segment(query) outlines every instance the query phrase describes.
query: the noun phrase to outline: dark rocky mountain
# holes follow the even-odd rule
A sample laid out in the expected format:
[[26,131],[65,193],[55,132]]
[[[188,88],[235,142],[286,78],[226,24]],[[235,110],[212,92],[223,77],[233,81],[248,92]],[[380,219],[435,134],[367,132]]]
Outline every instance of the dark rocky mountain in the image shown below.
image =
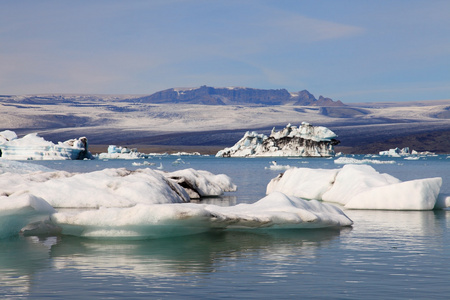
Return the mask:
[[133,102],[150,103],[169,103],[192,104],[215,105],[284,105],[289,104],[303,106],[345,106],[341,101],[333,101],[332,99],[321,96],[317,99],[310,93],[306,90],[295,93],[291,93],[284,89],[271,90],[247,88],[217,88],[205,86],[201,86],[200,88],[184,89],[173,88],[157,92],[151,95],[128,100]]

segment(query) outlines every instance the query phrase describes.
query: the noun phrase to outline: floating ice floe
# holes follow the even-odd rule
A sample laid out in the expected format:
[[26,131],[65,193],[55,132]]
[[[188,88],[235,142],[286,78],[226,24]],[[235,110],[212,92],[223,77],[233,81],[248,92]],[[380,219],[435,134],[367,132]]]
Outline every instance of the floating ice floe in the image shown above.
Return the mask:
[[155,163],[146,161],[142,162],[143,163],[139,162],[133,162],[132,165],[135,166],[150,166],[155,165]]
[[54,213],[51,217],[52,222],[62,228],[62,233],[72,235],[97,238],[153,238],[201,233],[213,229],[295,229],[351,226],[353,222],[337,207],[316,201],[307,201],[280,193],[274,193],[252,204],[241,204],[229,207],[222,207],[214,205],[206,205],[189,203],[185,204],[149,205],[140,204],[133,207],[120,209],[114,208],[107,208],[98,210],[75,213]]
[[66,160],[87,159],[91,159],[92,155],[88,150],[88,144],[86,136],[78,139],[73,139],[55,144],[49,141],[47,141],[36,133],[32,133],[20,138],[18,138],[14,131],[7,130],[0,132],[0,157],[9,160]]
[[274,193],[253,204],[232,206],[225,208],[215,205],[189,203],[192,191],[200,196],[209,195],[220,195],[227,191],[235,191],[236,187],[227,175],[216,175],[206,171],[187,169],[169,173],[147,169],[132,171],[124,169],[108,169],[87,173],[71,173],[63,171],[49,171],[24,167],[25,171],[19,171],[19,163],[10,171],[0,170],[0,191],[4,195],[0,197],[0,238],[18,234],[22,229],[26,235],[30,231],[39,232],[43,230],[39,226],[54,226],[54,231],[72,235],[100,238],[128,238],[137,239],[199,233],[213,229],[245,228],[249,229],[264,228],[309,228],[352,225],[352,221],[339,209],[328,204],[317,202],[312,202],[279,193]]
[[407,156],[409,157],[404,157],[405,160],[418,160],[421,158],[418,156]]
[[265,169],[276,170],[285,170],[290,168],[290,165],[277,165],[279,164],[275,161],[272,161],[270,166],[269,167],[265,167]]
[[392,160],[387,161],[372,159],[359,159],[348,157],[340,157],[333,162],[336,164],[395,164],[396,162]]
[[369,165],[345,165],[342,169],[328,170],[300,168],[293,168],[271,180],[267,187],[267,193],[278,191],[291,195],[308,199],[314,199],[337,203],[349,209],[374,209],[397,210],[428,210],[450,206],[450,200],[447,196],[439,194],[443,179],[439,177],[407,181],[403,182],[388,174],[379,173]]

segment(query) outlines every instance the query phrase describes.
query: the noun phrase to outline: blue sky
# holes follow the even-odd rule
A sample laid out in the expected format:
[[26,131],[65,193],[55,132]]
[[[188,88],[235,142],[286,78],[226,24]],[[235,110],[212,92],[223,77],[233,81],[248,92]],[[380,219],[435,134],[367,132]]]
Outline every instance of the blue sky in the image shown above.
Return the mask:
[[404,101],[450,99],[450,1],[426,0],[331,1],[197,0],[126,1],[66,0],[2,0],[0,4],[0,94],[69,93],[128,94],[147,94],[173,87],[194,87],[205,85],[220,87],[235,86],[268,89],[284,88],[292,92],[306,89],[317,97],[321,95],[345,102]]

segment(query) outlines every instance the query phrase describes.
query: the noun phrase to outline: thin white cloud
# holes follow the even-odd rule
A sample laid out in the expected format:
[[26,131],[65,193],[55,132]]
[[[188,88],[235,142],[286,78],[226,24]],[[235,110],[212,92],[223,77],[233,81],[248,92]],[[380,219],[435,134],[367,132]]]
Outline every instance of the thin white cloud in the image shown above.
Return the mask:
[[291,42],[294,44],[299,41],[314,42],[353,37],[364,33],[365,29],[360,27],[332,22],[325,20],[311,18],[300,15],[287,15],[281,15],[267,23],[267,27],[272,27],[280,33],[283,38],[290,38]]

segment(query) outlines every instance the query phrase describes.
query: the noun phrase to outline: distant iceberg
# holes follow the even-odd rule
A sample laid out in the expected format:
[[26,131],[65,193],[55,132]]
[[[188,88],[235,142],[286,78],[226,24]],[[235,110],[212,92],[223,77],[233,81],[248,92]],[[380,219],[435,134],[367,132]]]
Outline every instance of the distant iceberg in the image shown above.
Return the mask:
[[384,156],[397,157],[401,157],[413,155],[413,156],[420,155],[435,155],[435,153],[427,151],[421,152],[419,152],[415,150],[410,151],[409,147],[405,147],[401,149],[397,147],[392,149],[381,151],[380,150],[379,155]]
[[245,133],[244,137],[233,146],[219,151],[215,157],[254,157],[258,156],[271,157],[299,156],[304,157],[327,157],[335,155],[333,146],[339,144],[336,134],[327,128],[322,126],[314,126],[304,121],[299,127],[288,124],[285,128],[280,131],[273,129],[269,137],[263,134],[259,134],[255,132],[249,132]]
[[31,133],[19,139],[14,131],[7,130],[0,132],[0,157],[9,160],[64,160],[91,159],[92,155],[88,150],[88,142],[86,137],[68,140],[57,144],[47,141],[36,133]]
[[136,148],[131,148],[113,145],[109,145],[107,151],[107,153],[100,153],[100,154],[96,156],[100,159],[146,159],[150,157],[150,155],[139,152],[138,152]]

